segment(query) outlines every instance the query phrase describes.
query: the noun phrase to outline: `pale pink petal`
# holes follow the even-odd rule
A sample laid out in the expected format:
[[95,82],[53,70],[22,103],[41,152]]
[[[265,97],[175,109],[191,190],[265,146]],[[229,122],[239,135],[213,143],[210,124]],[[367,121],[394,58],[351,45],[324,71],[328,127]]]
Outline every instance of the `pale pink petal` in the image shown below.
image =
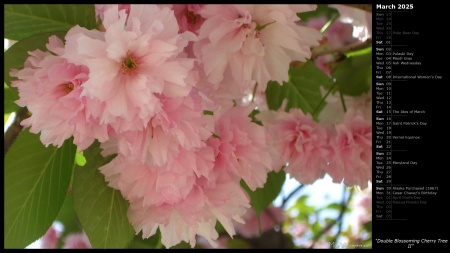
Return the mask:
[[329,160],[330,153],[328,145],[329,134],[325,127],[315,122],[309,114],[305,115],[299,108],[291,108],[289,112],[281,111],[264,111],[257,115],[270,134],[269,145],[271,148],[271,153],[273,160],[273,165],[276,170],[280,170],[281,166],[286,166],[285,171],[300,182],[304,184],[310,184],[321,178],[325,175],[325,169]]
[[131,130],[143,130],[153,116],[161,110],[159,98],[155,95],[163,92],[167,95],[183,97],[188,95],[194,84],[190,79],[189,73],[193,67],[193,59],[182,58],[181,54],[191,38],[195,40],[195,36],[180,35],[173,11],[166,7],[161,8],[155,5],[132,5],[128,7],[113,6],[105,8],[103,22],[105,32],[93,32],[76,26],[70,30],[66,38],[69,49],[63,57],[73,62],[83,62],[89,69],[89,80],[85,83],[82,95],[92,100],[88,105],[93,107],[91,111],[92,116],[99,119],[101,123],[110,126],[119,133]]
[[216,157],[216,166],[219,168],[242,178],[252,190],[263,186],[266,180],[267,174],[272,169],[271,165],[271,161],[266,144],[266,133],[262,127],[252,122],[248,116],[253,108],[233,107],[225,110],[222,114],[217,116],[217,121],[214,133],[220,138],[210,137],[209,141],[209,145],[215,149]]
[[343,180],[347,186],[359,185],[362,189],[368,187],[368,182],[372,180],[372,125],[371,120],[366,120],[361,111],[357,111],[351,108],[347,112],[343,121],[343,122],[335,125],[336,134],[330,142],[333,153],[327,172],[332,177],[335,182],[340,182]]
[[[234,95],[236,99],[240,99],[248,89],[252,89],[255,82],[259,84],[258,91],[264,91],[268,81],[275,80],[281,83],[288,80],[289,63],[294,60],[305,61],[311,56],[310,47],[316,45],[322,36],[319,32],[311,28],[301,27],[296,23],[299,19],[289,5],[229,5],[225,6],[205,5],[199,13],[206,19],[199,31],[199,41],[194,42],[194,53],[202,62],[208,81],[217,86],[222,85],[228,86],[228,82],[223,83],[225,74],[231,73],[238,88],[230,89],[227,95]],[[304,8],[293,6],[297,12],[312,10],[314,6],[305,4]],[[228,89],[219,88],[217,92],[222,93]],[[284,38],[283,41],[277,38]]]

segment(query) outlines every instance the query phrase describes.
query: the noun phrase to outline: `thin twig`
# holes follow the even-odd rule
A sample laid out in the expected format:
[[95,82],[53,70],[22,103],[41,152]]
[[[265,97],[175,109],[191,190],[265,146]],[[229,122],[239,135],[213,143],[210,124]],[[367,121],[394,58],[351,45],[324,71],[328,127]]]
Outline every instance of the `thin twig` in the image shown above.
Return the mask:
[[304,187],[304,185],[300,185],[295,189],[285,198],[284,199],[281,206],[284,208],[287,203],[292,196],[293,196]]
[[359,42],[352,44],[344,46],[344,47],[326,50],[317,52],[313,52],[311,59],[312,58],[316,58],[320,56],[334,53],[338,53],[343,54],[347,52],[354,51],[367,47],[372,44],[372,39],[370,38],[363,42]]

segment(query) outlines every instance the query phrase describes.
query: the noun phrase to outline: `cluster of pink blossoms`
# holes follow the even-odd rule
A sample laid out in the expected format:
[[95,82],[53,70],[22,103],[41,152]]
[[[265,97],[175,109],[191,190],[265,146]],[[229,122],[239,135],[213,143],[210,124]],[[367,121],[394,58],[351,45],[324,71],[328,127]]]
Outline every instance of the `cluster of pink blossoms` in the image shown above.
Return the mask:
[[279,111],[265,111],[257,115],[271,135],[268,135],[268,143],[274,170],[279,170],[284,166],[284,170],[300,182],[304,184],[310,184],[321,178],[327,173],[338,183],[343,182],[348,186],[357,185],[365,189],[372,177],[372,126],[371,119],[367,119],[361,111],[350,106],[341,122],[333,124],[320,124],[314,121],[311,115],[303,113],[300,109],[292,108],[289,112]]
[[[321,36],[315,29],[298,25],[297,12],[314,10],[314,5],[96,5],[97,15],[102,23],[101,28],[89,30],[77,25],[67,32],[64,42],[55,36],[50,37],[46,52],[38,50],[31,52],[22,70],[10,72],[19,79],[11,84],[19,90],[19,105],[27,108],[33,114],[21,124],[29,127],[32,133],[41,133],[40,138],[45,145],[61,146],[66,139],[73,137],[79,151],[86,149],[96,140],[102,143],[103,155],[118,154],[113,160],[99,169],[111,187],[118,190],[129,203],[128,217],[137,234],[142,231],[144,238],[152,236],[159,228],[164,246],[170,247],[182,241],[195,245],[197,234],[214,246],[218,237],[215,227],[218,220],[232,237],[235,233],[234,222],[244,223],[242,217],[250,206],[248,197],[239,184],[242,178],[252,190],[263,186],[270,171],[279,170],[289,157],[297,157],[294,162],[290,160],[290,173],[302,175],[303,171],[313,170],[331,150],[320,147],[327,140],[326,132],[310,119],[300,119],[300,128],[294,126],[293,132],[304,128],[305,135],[290,136],[290,123],[282,124],[284,138],[290,144],[279,144],[283,157],[273,156],[271,137],[274,129],[256,124],[248,117],[255,106],[234,106],[233,100],[239,101],[254,90],[263,93],[269,80],[287,81],[290,61],[305,61],[311,57],[310,47],[317,46]],[[357,131],[362,123],[350,120],[338,129],[339,135]],[[340,177],[345,163],[336,163],[335,173]],[[305,115],[298,114],[287,116],[280,112],[280,120],[290,117],[294,120]],[[324,174],[316,170],[306,183]],[[352,159],[359,154],[345,151],[344,155]],[[336,141],[335,147],[343,147],[342,138]],[[353,181],[360,183],[366,179],[358,176]],[[291,151],[294,146],[301,154],[295,154]],[[333,152],[338,155],[339,148]]]
[[[63,245],[62,246],[63,249],[91,249],[92,247],[90,242],[85,232],[83,231],[76,233],[71,233],[65,236],[62,240]],[[53,224],[41,238],[41,249],[54,249],[58,248],[58,242],[61,237],[61,232],[57,230]]]

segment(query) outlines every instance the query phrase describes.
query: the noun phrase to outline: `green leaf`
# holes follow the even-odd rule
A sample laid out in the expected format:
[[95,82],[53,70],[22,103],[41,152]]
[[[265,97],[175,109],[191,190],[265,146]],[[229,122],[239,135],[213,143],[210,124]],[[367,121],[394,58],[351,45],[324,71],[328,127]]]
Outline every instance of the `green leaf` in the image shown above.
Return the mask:
[[[180,243],[169,248],[170,249],[201,249],[204,247],[198,243],[192,248],[189,243],[185,242],[186,241],[181,241]],[[162,245],[160,246],[164,249],[166,248]]]
[[250,243],[243,239],[239,238],[235,237],[237,238],[229,239],[228,238],[227,244],[227,248],[230,249],[251,249],[251,247]]
[[297,13],[297,15],[301,20],[302,22],[306,22],[311,19],[321,17],[321,16],[325,16],[325,18],[330,19],[336,15],[339,15],[339,11],[336,9],[331,7],[330,8],[328,4],[317,4],[317,6],[316,10],[312,11],[306,12]]
[[152,236],[146,239],[142,239],[142,232],[135,236],[129,247],[129,248],[134,249],[160,249],[164,248],[164,247],[161,242],[161,235],[159,229],[158,229],[156,233]]
[[369,221],[363,224],[363,228],[367,231],[368,231],[372,232],[372,221]]
[[[169,248],[172,249],[190,249],[192,248],[189,243],[185,242],[186,241],[181,241],[180,243]],[[198,244],[194,247],[194,249],[198,249],[202,247]]]
[[216,223],[215,230],[216,230],[218,234],[222,234],[226,233],[226,231],[222,224],[218,221]]
[[323,228],[320,224],[318,220],[317,220],[311,225],[311,229],[313,233],[314,234],[313,239],[316,240],[322,235],[321,232]]
[[369,237],[369,238],[363,241],[362,244],[364,249],[368,249],[372,248],[372,237]]
[[49,32],[66,32],[74,26],[77,25],[90,29],[96,28],[96,22],[94,6],[93,4],[6,4],[4,7],[4,38],[15,40],[20,40],[37,34]]
[[307,204],[307,203],[309,196],[307,195],[303,195],[297,199],[296,204],[289,208],[289,211],[296,210],[298,210],[298,214],[296,218],[297,220],[302,221],[308,220],[309,216],[314,213],[316,212],[316,210],[314,206],[311,206]]
[[287,112],[291,108],[300,108],[303,112],[312,114],[319,105],[322,99],[322,95],[320,90],[320,86],[327,86],[331,85],[332,81],[329,77],[316,67],[312,61],[310,61],[300,66],[291,66],[289,72],[290,80],[281,86],[277,82],[273,81],[269,82],[266,91],[266,96],[269,109],[274,110],[278,110],[282,104],[283,100],[287,98],[288,102],[286,108]]
[[67,195],[63,205],[55,221],[59,221],[64,226],[64,230],[62,232],[58,241],[59,248],[60,247],[62,247],[64,243],[63,242],[64,237],[69,234],[73,233],[77,233],[82,231],[81,225],[79,224],[77,216],[75,210],[74,211],[73,198],[72,193],[69,192]]
[[4,113],[11,113],[17,111],[20,107],[14,102],[19,99],[17,88],[13,87],[10,87],[4,83]]
[[331,203],[327,205],[324,209],[332,209],[340,212],[342,208],[342,205],[338,203]]
[[4,203],[4,239],[6,248],[24,248],[42,236],[51,225],[57,216],[66,197],[74,164],[75,151],[76,149],[71,140],[67,140],[61,148],[50,146],[46,148],[41,142],[38,135],[32,134],[27,130],[24,130],[18,137],[6,155],[5,160],[5,167],[4,180],[5,184]]
[[267,104],[269,109],[272,110],[278,110],[283,102],[283,98],[287,97],[286,91],[286,87],[280,85],[278,82],[274,81],[269,81],[267,85],[266,92],[265,90]]
[[29,57],[28,51],[33,51],[39,49],[43,51],[47,51],[46,46],[48,39],[51,35],[55,35],[62,39],[64,39],[66,32],[54,32],[50,33],[46,33],[33,36],[17,42],[4,52],[4,81],[7,85],[11,85],[11,81],[18,79],[10,76],[9,73],[11,69],[15,69],[19,70],[23,68],[25,60]]
[[91,243],[94,248],[124,248],[128,247],[134,236],[134,231],[127,218],[127,214],[128,204],[119,191],[108,187],[103,175],[97,169],[112,160],[112,156],[105,158],[100,154],[100,144],[96,142],[83,152],[87,162],[84,167],[75,166],[73,185],[73,198],[75,210],[80,221]]
[[338,65],[332,75],[336,79],[336,83],[340,91],[345,95],[354,96],[358,96],[364,93],[368,92],[371,86],[372,78],[372,55],[370,49],[369,53],[352,57],[347,58]]
[[11,115],[10,113],[5,113],[4,116],[4,125],[5,127],[6,123]]
[[257,109],[255,109],[250,113],[249,117],[251,118],[251,121],[257,124],[262,126],[262,122],[258,120],[255,116],[259,113],[261,112]]
[[280,192],[283,185],[286,177],[285,172],[282,170],[277,173],[272,171],[268,175],[267,180],[263,188],[258,188],[254,191],[250,190],[243,180],[241,180],[241,186],[246,190],[249,195],[251,200],[251,204],[258,216],[262,210],[263,211],[267,206],[273,202]]

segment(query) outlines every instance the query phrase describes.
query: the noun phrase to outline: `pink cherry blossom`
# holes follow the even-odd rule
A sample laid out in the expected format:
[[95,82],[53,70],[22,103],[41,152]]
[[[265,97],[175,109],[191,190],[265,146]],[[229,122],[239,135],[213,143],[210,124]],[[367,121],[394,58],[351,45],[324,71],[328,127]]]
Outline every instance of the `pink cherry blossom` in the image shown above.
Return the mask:
[[300,182],[304,184],[310,184],[325,175],[326,162],[328,161],[329,152],[327,147],[328,143],[328,133],[325,127],[315,122],[309,113],[305,115],[299,108],[291,108],[289,112],[281,111],[264,111],[257,115],[270,134],[269,145],[272,149],[273,166],[276,170],[280,170],[282,166],[286,166],[285,171]]
[[349,186],[358,185],[362,188],[366,188],[368,185],[368,181],[371,181],[372,177],[372,125],[371,121],[365,119],[361,111],[354,110],[352,107],[347,112],[343,121],[343,122],[335,125],[336,134],[330,141],[330,145],[333,151],[333,155],[328,168],[327,169],[327,173],[332,177],[334,182],[340,182],[343,180],[345,185]]
[[246,224],[236,223],[235,226],[237,233],[245,237],[250,238],[259,236],[259,223],[261,227],[261,234],[272,229],[283,221],[284,217],[284,211],[281,207],[277,207],[270,205],[264,210],[260,214],[260,222],[258,222],[258,218],[255,211],[252,209],[248,209],[246,213],[243,218]]
[[[240,184],[241,177],[253,189],[260,187],[265,183],[270,166],[270,158],[266,150],[265,141],[265,133],[262,127],[252,122],[248,116],[253,108],[249,107],[229,107],[224,104],[211,116],[217,119],[214,129],[214,134],[220,136],[220,140],[210,136],[207,142],[208,146],[193,146],[189,148],[178,144],[178,153],[174,153],[172,159],[162,162],[162,166],[146,164],[127,155],[120,154],[109,163],[99,168],[111,188],[118,189],[130,205],[128,212],[128,217],[136,232],[142,231],[145,239],[154,234],[159,227],[162,235],[162,242],[167,248],[177,244],[181,241],[189,242],[193,248],[196,241],[196,236],[203,236],[212,246],[217,246],[215,241],[218,237],[215,227],[217,220],[223,225],[229,235],[233,236],[235,232],[233,221],[243,222],[242,217],[249,206],[249,200]],[[114,142],[106,142],[105,155],[114,151]],[[189,117],[189,113],[178,109],[179,117],[174,123],[185,116]],[[178,105],[184,103],[180,101]]]
[[249,207],[248,199],[240,185],[238,177],[232,177],[225,171],[214,168],[214,153],[211,147],[206,147],[195,153],[180,154],[167,168],[150,168],[142,164],[131,163],[124,157],[120,155],[108,164],[100,168],[110,186],[121,191],[122,195],[129,201],[130,205],[128,212],[128,217],[136,232],[143,231],[143,238],[151,237],[159,227],[162,237],[162,243],[168,248],[182,241],[189,242],[194,247],[197,235],[204,237],[214,246],[218,235],[215,229],[216,222],[220,221],[230,235],[236,234],[231,220],[242,221],[240,217],[245,213],[245,208]]
[[205,5],[199,12],[205,20],[199,31],[199,41],[194,44],[194,54],[204,63],[204,69],[209,82],[223,86],[233,85],[232,90],[240,90],[253,89],[255,84],[258,83],[258,89],[264,91],[268,81],[273,80],[280,82],[288,80],[288,71],[290,62],[294,60],[305,61],[311,56],[310,47],[318,44],[321,34],[314,29],[295,24],[299,19],[295,12],[287,5]]
[[79,233],[74,233],[67,235],[64,239],[64,244],[63,248],[66,249],[92,249],[91,243],[90,242],[85,232],[81,232]]
[[117,137],[117,142],[119,153],[123,154],[130,159],[138,160],[149,166],[163,166],[169,162],[179,153],[179,149],[193,150],[195,148],[206,146],[204,141],[211,136],[213,122],[213,118],[203,115],[202,98],[194,88],[189,96],[182,98],[171,98],[161,95],[155,95],[160,101],[163,109],[152,118],[144,130],[140,131],[130,131],[124,132]]
[[[162,244],[169,248],[183,241],[194,247],[199,237],[216,247],[225,241],[215,229],[218,221],[232,238],[236,233],[249,238],[258,236],[258,223],[255,212],[251,209],[249,196],[241,186],[242,179],[252,191],[263,187],[267,180],[267,172],[284,170],[303,184],[309,184],[329,173],[336,182],[344,180],[345,184],[366,187],[371,178],[371,129],[369,110],[365,115],[354,109],[361,106],[371,107],[368,101],[345,97],[349,111],[329,109],[336,97],[329,95],[323,114],[325,123],[333,124],[334,132],[314,121],[312,117],[298,109],[283,111],[268,111],[265,90],[269,81],[273,80],[281,83],[289,79],[288,70],[292,61],[306,62],[311,56],[311,47],[318,45],[322,35],[316,29],[302,25],[296,13],[314,10],[317,5],[212,5],[194,4],[156,5],[104,4],[95,6],[97,21],[101,21],[100,28],[90,30],[76,25],[67,32],[64,42],[56,36],[50,36],[47,51],[35,50],[30,52],[22,70],[11,70],[11,76],[19,78],[10,85],[18,88],[20,99],[15,103],[30,110],[31,116],[20,123],[34,133],[39,133],[42,143],[59,147],[71,136],[79,151],[86,149],[96,140],[101,143],[103,156],[115,154],[115,158],[98,169],[110,187],[117,190],[129,204],[127,217],[134,230],[147,238],[160,231]],[[264,233],[285,219],[283,209],[271,206],[261,213],[261,228]],[[348,43],[349,27],[336,23],[327,33],[330,47]],[[64,240],[64,248],[93,248],[85,232],[68,235]],[[43,248],[55,248],[60,235],[52,226],[42,238]],[[263,126],[252,121],[249,115],[256,105],[261,112],[256,118],[261,119]],[[366,199],[360,204],[367,206],[370,200]]]
[[[174,9],[174,13],[179,25],[180,29],[180,33],[187,31],[193,32],[197,35],[200,28],[204,22],[204,18],[198,12],[203,8],[204,4],[174,4],[170,6],[173,11]],[[189,42],[185,49],[185,51],[190,58],[195,58],[193,50],[193,42]]]
[[53,224],[41,238],[41,248],[46,249],[56,249],[57,247],[57,243],[60,236],[60,232],[56,230]]
[[99,168],[104,175],[110,187],[120,190],[126,199],[142,198],[145,205],[159,205],[163,203],[173,204],[185,198],[194,185],[197,177],[203,176],[208,178],[214,162],[213,150],[209,146],[195,151],[190,151],[180,150],[180,153],[175,157],[173,161],[162,167],[155,166],[151,167],[135,161],[131,161],[122,155],[119,155],[109,163]]
[[96,139],[103,141],[107,140],[108,136],[106,126],[101,126],[93,116],[87,107],[91,99],[80,96],[84,89],[84,84],[88,81],[89,75],[89,71],[87,67],[83,65],[77,65],[70,63],[65,59],[60,56],[64,51],[63,43],[57,36],[51,36],[47,45],[48,52],[44,52],[37,50],[29,52],[30,56],[26,61],[23,69],[19,71],[15,70],[11,71],[11,76],[16,76],[19,80],[13,81],[11,85],[18,88],[20,99],[15,102],[20,106],[25,107],[33,114],[29,117],[20,123],[26,127],[30,126],[30,132],[35,133],[41,132],[40,139],[45,146],[51,144],[60,147],[66,139],[74,135],[74,142],[80,151],[86,148]]
[[215,151],[216,160],[215,164],[219,169],[228,171],[229,173],[240,176],[246,182],[250,189],[254,190],[258,187],[262,187],[266,181],[267,174],[271,169],[271,161],[266,142],[266,134],[264,128],[256,123],[252,123],[248,115],[252,112],[253,108],[249,107],[236,107],[226,108],[221,112],[216,111],[214,116],[217,118],[217,121],[214,132],[217,136],[209,138],[208,143]]
[[203,8],[204,4],[173,4],[172,9],[176,17],[180,28],[180,32],[190,31],[196,33],[202,25],[204,21],[203,17],[198,12]]
[[104,14],[108,8],[118,8],[118,10],[125,10],[127,15],[130,13],[130,4],[95,4],[95,12],[97,20],[100,19],[100,21],[103,21],[104,19]]
[[143,130],[153,116],[161,110],[161,103],[156,95],[160,94],[170,97],[180,97],[187,96],[195,82],[191,72],[194,60],[185,58],[179,56],[189,41],[196,38],[192,33],[186,32],[182,34],[178,33],[179,28],[172,10],[154,5],[131,5],[129,16],[124,9],[120,11],[116,8],[107,8],[104,14],[103,26],[105,27],[105,32],[90,30],[76,26],[69,31],[66,36],[66,50],[64,57],[74,64],[83,63],[89,68],[89,78],[84,85],[82,95],[93,99],[89,105],[94,116],[98,117],[101,124],[108,124],[118,133],[130,130]]
[[175,205],[144,206],[141,201],[131,201],[128,213],[128,217],[136,231],[142,230],[144,237],[148,237],[155,233],[158,226],[162,236],[161,241],[167,248],[177,244],[182,241],[189,242],[193,248],[196,242],[196,234],[204,237],[212,246],[216,247],[217,245],[215,241],[218,237],[215,227],[217,221],[221,222],[231,236],[235,234],[234,228],[232,224],[232,220],[242,221],[239,217],[245,212],[245,208],[249,208],[248,200],[243,190],[240,186],[239,182],[231,181],[220,178],[211,189],[205,184],[197,184],[185,199]]

